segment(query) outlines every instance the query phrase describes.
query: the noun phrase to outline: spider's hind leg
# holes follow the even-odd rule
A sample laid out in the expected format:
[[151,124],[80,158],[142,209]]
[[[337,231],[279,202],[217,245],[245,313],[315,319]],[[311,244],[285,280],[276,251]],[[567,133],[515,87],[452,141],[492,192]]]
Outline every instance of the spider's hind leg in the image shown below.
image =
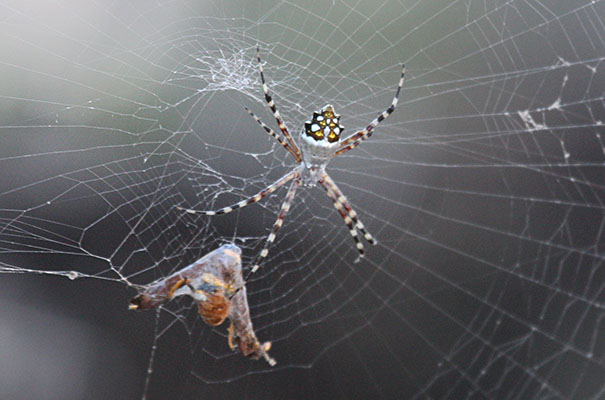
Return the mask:
[[405,63],[402,67],[400,78],[395,95],[390,106],[373,120],[370,123],[366,128],[344,139],[339,143],[340,147],[334,154],[334,157],[338,156],[358,146],[363,141],[367,139],[372,135],[373,131],[381,122],[392,114],[396,107],[405,78]]
[[300,163],[301,155],[300,149],[297,146],[292,137],[290,133],[282,119],[270,94],[268,86],[265,80],[263,67],[260,55],[260,49],[257,45],[257,56],[258,66],[261,77],[262,87],[264,94],[265,100],[269,106],[279,127],[287,141],[296,155],[297,161],[298,159]]
[[301,156],[293,150],[291,146],[287,143],[270,128],[257,116],[249,109],[246,107],[244,107],[247,112],[269,135],[273,137],[289,152],[293,155],[299,164],[302,160]]

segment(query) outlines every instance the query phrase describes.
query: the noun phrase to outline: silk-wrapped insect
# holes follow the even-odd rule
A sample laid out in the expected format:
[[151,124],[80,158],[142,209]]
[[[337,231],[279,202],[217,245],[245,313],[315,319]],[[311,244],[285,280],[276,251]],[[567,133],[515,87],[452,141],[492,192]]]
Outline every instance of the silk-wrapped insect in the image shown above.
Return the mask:
[[245,283],[243,279],[241,259],[241,249],[233,244],[226,244],[206,255],[197,261],[170,275],[146,286],[142,292],[131,300],[129,308],[135,310],[143,310],[153,308],[165,303],[179,296],[187,295],[193,298],[197,303],[199,312],[203,320],[210,326],[219,326],[228,318],[230,322],[228,333],[228,345],[234,351],[237,347],[244,356],[256,359],[263,357],[272,367],[277,363],[268,354],[272,342],[259,343],[252,325],[247,298]]

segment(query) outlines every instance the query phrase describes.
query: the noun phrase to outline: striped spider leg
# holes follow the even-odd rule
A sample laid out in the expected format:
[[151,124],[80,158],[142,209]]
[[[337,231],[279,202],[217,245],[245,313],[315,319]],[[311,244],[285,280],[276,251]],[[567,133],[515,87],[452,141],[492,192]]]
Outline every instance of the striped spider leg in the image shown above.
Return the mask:
[[401,76],[391,105],[362,130],[344,139],[340,137],[344,129],[340,122],[340,115],[336,114],[332,105],[328,104],[313,114],[312,119],[305,122],[300,132],[297,144],[282,119],[270,94],[264,75],[259,49],[257,47],[257,58],[264,97],[271,110],[283,136],[279,135],[264,123],[253,112],[246,108],[247,112],[263,129],[267,134],[278,141],[296,160],[297,166],[290,172],[256,194],[235,204],[216,210],[196,210],[176,207],[188,213],[212,216],[226,214],[261,200],[292,180],[275,222],[255,265],[251,269],[246,278],[246,282],[251,274],[257,271],[261,262],[266,258],[286,215],[290,208],[297,189],[301,186],[314,187],[318,182],[323,187],[335,208],[347,226],[361,258],[366,253],[359,232],[369,244],[376,244],[375,240],[367,230],[342,192],[324,170],[332,158],[341,155],[357,146],[372,135],[374,129],[395,110],[405,78],[405,64],[402,68]]
[[366,230],[364,225],[357,217],[357,215],[348,201],[334,182],[325,171],[318,181],[326,191],[328,196],[332,201],[334,206],[341,216],[348,228],[350,233],[354,240],[361,257],[364,253],[364,248],[357,231],[363,234],[366,241],[374,246],[376,242],[370,233]]
[[374,129],[385,119],[392,114],[397,105],[401,89],[405,80],[405,70],[406,72],[405,63],[402,66],[401,74],[396,93],[389,108],[380,114],[373,120],[370,123],[366,128],[340,141],[338,150],[334,152],[333,157],[338,156],[358,146],[363,141],[369,138],[372,134]]
[[254,359],[264,358],[272,367],[277,363],[267,354],[271,347],[271,342],[260,343],[257,338],[252,325],[248,303],[245,282],[242,274],[241,249],[233,244],[226,244],[208,254],[186,267],[164,278],[145,286],[139,294],[130,301],[129,310],[143,310],[153,308],[163,304],[179,296],[188,295],[196,301],[201,318],[210,326],[219,326],[228,318],[230,322],[228,333],[228,344],[232,351],[238,348],[244,356]]

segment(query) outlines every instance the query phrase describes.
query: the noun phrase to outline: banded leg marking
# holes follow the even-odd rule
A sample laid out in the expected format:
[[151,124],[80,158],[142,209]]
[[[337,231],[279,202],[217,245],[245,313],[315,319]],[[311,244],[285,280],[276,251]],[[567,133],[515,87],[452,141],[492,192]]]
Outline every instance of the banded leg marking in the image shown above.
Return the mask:
[[257,46],[257,58],[262,85],[263,90],[265,99],[269,106],[274,116],[281,131],[286,138],[293,151],[297,153],[298,157],[297,159],[300,160],[302,159],[300,149],[296,145],[280,115],[271,96],[270,97],[268,86],[265,81],[261,58],[260,57],[260,50]]
[[258,261],[252,268],[245,279],[246,282],[251,275],[259,269],[261,263],[267,256],[269,252],[269,249],[275,240],[277,232],[281,227],[284,219],[290,208],[297,189],[300,185],[300,176],[297,176],[295,180],[291,184],[288,190],[288,192],[283,202],[278,216],[261,252]]
[[389,108],[381,113],[364,129],[348,137],[341,142],[339,150],[334,153],[334,157],[338,156],[356,147],[364,140],[365,140],[371,136],[375,127],[381,122],[389,116],[390,116],[397,106],[398,100],[405,78],[405,65],[404,63],[402,70],[396,93]]
[[358,251],[361,257],[365,256],[365,252],[363,244],[359,238],[356,228],[353,224],[353,220],[352,219],[337,195],[332,190],[322,177],[319,181],[326,191],[328,196],[332,201],[334,206],[347,226],[350,234],[355,242]]
[[249,198],[234,204],[215,211],[205,210],[200,210],[188,209],[178,206],[177,209],[191,214],[210,215],[208,216],[220,215],[224,215],[253,203],[257,202],[269,194],[272,193],[289,181],[299,174],[298,170],[294,170],[278,180],[266,188]]
[[328,174],[324,172],[322,178],[325,183],[326,184],[322,183],[328,192],[328,188],[332,190],[335,194],[338,200],[343,206],[347,212],[349,216],[354,223],[357,230],[363,234],[366,241],[372,245],[376,244],[376,242],[372,235],[367,231],[363,223],[359,219],[356,212],[352,207],[347,199],[335,183]]
[[299,163],[302,161],[301,157],[292,149],[288,143],[284,142],[284,140],[279,136],[258,117],[251,110],[246,107],[244,107],[249,114],[268,134],[276,139],[286,150],[292,154]]

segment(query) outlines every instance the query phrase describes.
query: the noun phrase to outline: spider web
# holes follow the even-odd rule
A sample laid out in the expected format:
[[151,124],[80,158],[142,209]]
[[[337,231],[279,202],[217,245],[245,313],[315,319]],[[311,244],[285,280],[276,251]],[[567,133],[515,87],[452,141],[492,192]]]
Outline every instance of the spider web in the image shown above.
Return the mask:
[[[49,398],[269,398],[527,398],[596,399],[605,397],[605,203],[605,140],[603,133],[605,78],[605,2],[577,0],[548,4],[537,1],[354,1],[202,2],[198,1],[60,2],[0,1],[0,130],[1,134],[0,227],[1,317],[0,398]],[[334,104],[348,135],[363,127],[391,103],[402,62],[409,68],[397,110],[360,147],[332,161],[327,168],[378,242],[360,263],[347,229],[321,188],[301,188],[266,261],[247,285],[252,318],[259,341],[272,340],[277,367],[247,360],[227,348],[226,327],[205,327],[188,298],[153,312],[135,313],[125,310],[135,288],[178,270],[228,241],[242,246],[245,267],[255,260],[275,219],[286,189],[230,215],[211,217],[184,214],[175,208],[219,209],[257,192],[294,167],[294,160],[245,113],[245,105],[275,129],[275,123],[262,97],[254,49],[260,44],[266,76],[280,113],[294,134],[313,111],[328,103]]]

